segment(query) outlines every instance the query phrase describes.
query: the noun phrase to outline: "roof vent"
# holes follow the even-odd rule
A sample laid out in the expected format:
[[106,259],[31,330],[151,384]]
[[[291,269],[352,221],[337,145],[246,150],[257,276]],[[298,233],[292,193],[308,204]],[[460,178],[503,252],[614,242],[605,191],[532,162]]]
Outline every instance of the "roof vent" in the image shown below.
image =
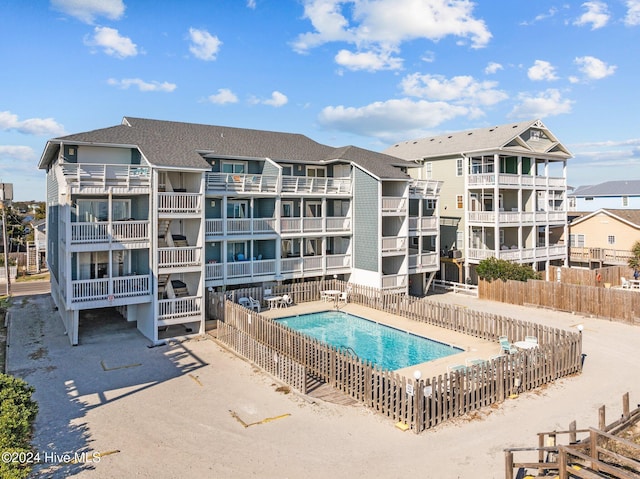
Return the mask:
[[447,138],[451,139],[452,137],[452,135],[449,135]]

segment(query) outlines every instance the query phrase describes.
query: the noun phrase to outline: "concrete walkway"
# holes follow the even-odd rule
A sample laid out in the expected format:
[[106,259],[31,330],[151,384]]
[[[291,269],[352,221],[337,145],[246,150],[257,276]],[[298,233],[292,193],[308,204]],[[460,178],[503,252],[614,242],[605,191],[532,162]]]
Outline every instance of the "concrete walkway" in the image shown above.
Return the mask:
[[[433,297],[437,300],[566,328],[584,324],[584,351],[587,355],[584,373],[417,435],[394,428],[392,422],[360,406],[340,406],[286,393],[274,380],[209,340],[197,340],[151,348],[133,326],[116,317],[97,317],[80,325],[80,346],[71,347],[49,294],[24,297],[12,306],[9,336],[8,371],[35,386],[40,409],[33,442],[43,458],[51,459],[37,466],[34,477],[141,478],[349,478],[353,477],[394,478],[413,476],[443,479],[479,477],[500,479],[504,477],[504,447],[536,445],[536,432],[567,428],[569,421],[576,419],[580,428],[597,424],[597,408],[606,404],[609,423],[619,417],[621,394],[630,391],[632,406],[640,402],[640,327],[539,309],[514,307],[449,293]],[[87,462],[60,464],[60,455],[85,453],[102,455]]]

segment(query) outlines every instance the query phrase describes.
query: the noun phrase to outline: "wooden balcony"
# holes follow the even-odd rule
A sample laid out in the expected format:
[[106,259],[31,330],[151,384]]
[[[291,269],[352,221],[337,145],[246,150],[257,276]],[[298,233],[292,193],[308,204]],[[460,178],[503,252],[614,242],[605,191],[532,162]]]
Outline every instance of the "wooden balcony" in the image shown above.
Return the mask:
[[75,222],[71,223],[71,244],[95,244],[117,242],[141,242],[149,240],[149,222],[145,220],[126,220],[128,221],[108,222]]
[[469,249],[469,255],[468,259],[474,261],[479,261],[491,257],[520,263],[551,260],[558,259],[564,259],[566,255],[566,249],[564,245],[551,245],[547,247],[525,248],[520,249],[516,248],[511,248],[502,250],[484,249],[473,248]]
[[226,173],[206,173],[206,189],[207,193],[218,193],[228,192],[243,193],[247,192],[258,193],[270,193],[274,194],[278,192],[278,175],[272,175],[236,174]]
[[569,247],[569,258],[572,263],[596,263],[614,265],[627,265],[629,260],[633,257],[633,253],[631,251],[602,248],[573,247]]
[[175,324],[180,324],[192,321],[199,321],[202,317],[202,296],[187,296],[178,298],[158,300],[158,306],[159,308],[157,326],[167,326]]
[[470,189],[482,187],[491,187],[495,186],[507,188],[525,187],[562,188],[566,188],[566,179],[564,178],[524,175],[501,173],[479,173],[475,174],[470,174],[468,178],[468,185]]
[[150,281],[150,275],[134,275],[130,276],[72,281],[72,292],[71,303],[93,302],[106,301],[114,302],[120,299],[129,299],[137,297],[151,296]]
[[421,197],[434,198],[438,196],[443,182],[434,180],[413,180],[409,186],[409,194],[414,197]]
[[410,253],[408,256],[409,273],[416,273],[437,271],[439,267],[439,256],[437,252]]
[[161,268],[175,268],[182,267],[199,266],[202,261],[202,248],[189,246],[185,247],[174,247],[158,248],[158,266]]
[[199,215],[201,212],[202,195],[198,193],[172,192],[158,192],[158,212],[165,215],[170,214],[182,215],[189,214],[195,214]]
[[395,255],[404,253],[407,251],[408,243],[408,237],[382,237],[382,245],[381,252],[383,255]]
[[68,186],[73,194],[104,194],[108,189],[115,193],[150,193],[150,168],[138,165],[75,163],[61,163],[60,169]]
[[[248,280],[255,278],[272,275],[275,275],[276,261],[272,259],[270,260],[255,260],[235,262],[226,264],[227,274],[227,278],[245,278]],[[206,279],[211,279],[207,277]]]
[[407,211],[407,199],[402,197],[382,197],[382,211],[383,215],[406,215]]
[[428,217],[409,217],[409,231],[416,233],[426,233],[437,234],[439,230],[439,222],[437,217],[430,216]]
[[322,195],[328,195],[350,196],[352,191],[352,184],[350,178],[315,177],[301,176],[283,176],[281,191],[284,194],[307,195],[305,194]]

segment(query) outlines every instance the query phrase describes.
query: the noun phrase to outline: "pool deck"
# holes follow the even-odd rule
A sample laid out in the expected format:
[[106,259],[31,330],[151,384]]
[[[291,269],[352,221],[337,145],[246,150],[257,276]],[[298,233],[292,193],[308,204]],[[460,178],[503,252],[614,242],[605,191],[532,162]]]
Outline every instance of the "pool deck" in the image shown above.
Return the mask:
[[[339,310],[405,331],[460,348],[465,351],[453,355],[397,370],[400,375],[411,378],[415,372],[419,370],[423,379],[436,377],[448,373],[448,366],[465,365],[467,360],[476,359],[488,360],[493,356],[499,355],[501,351],[499,343],[484,340],[436,326],[411,320],[406,318],[363,306],[349,303],[347,304],[338,304]],[[317,312],[335,310],[334,302],[318,301],[293,305],[289,307],[269,309],[261,312],[266,316],[272,318],[279,318]]]

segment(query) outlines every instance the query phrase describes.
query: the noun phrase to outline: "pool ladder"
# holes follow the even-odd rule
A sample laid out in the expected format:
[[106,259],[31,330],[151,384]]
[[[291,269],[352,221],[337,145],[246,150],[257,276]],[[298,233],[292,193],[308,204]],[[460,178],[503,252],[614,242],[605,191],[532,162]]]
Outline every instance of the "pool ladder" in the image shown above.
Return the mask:
[[348,346],[341,345],[340,348],[342,350],[346,351],[350,353],[355,357],[357,357],[357,355],[354,349]]

